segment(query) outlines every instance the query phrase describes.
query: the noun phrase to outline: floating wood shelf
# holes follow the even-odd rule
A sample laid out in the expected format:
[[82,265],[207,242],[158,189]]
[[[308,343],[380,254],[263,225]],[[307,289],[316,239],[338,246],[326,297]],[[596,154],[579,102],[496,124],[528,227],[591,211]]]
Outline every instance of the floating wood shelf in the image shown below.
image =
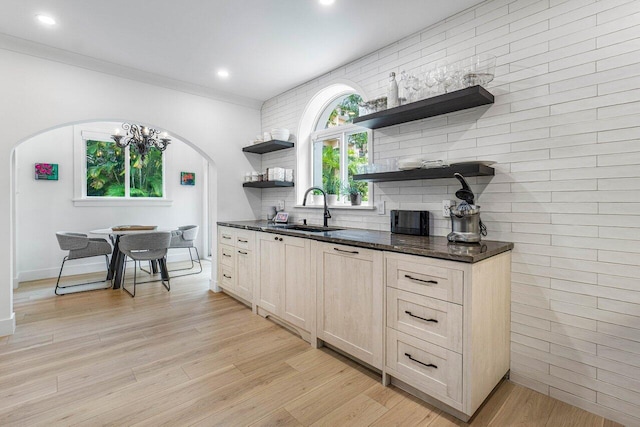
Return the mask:
[[290,148],[294,147],[294,143],[286,141],[276,140],[267,141],[249,146],[243,147],[242,151],[251,153],[262,154]]
[[475,107],[494,103],[494,96],[481,86],[477,85],[471,87],[440,95],[397,107],[359,117],[353,120],[353,123],[369,129],[376,129],[436,116]]
[[357,180],[373,182],[399,181],[412,180],[432,179],[449,178],[453,178],[456,172],[461,174],[466,177],[487,176],[492,176],[496,173],[494,169],[481,163],[466,163],[462,164],[454,164],[448,167],[440,168],[418,169],[402,171],[385,172],[353,175],[353,179]]
[[272,188],[291,187],[295,186],[293,182],[283,181],[256,181],[254,182],[244,182],[242,187],[259,188]]

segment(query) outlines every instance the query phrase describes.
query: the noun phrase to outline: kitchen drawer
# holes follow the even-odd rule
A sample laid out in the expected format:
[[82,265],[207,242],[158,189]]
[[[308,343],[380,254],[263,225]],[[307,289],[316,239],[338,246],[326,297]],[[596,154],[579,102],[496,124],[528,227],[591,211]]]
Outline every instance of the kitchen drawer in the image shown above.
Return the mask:
[[236,236],[236,230],[232,228],[228,227],[218,227],[218,243],[232,246],[235,244]]
[[223,288],[226,287],[232,288],[235,286],[234,273],[233,268],[225,266],[222,266],[221,271],[221,275],[220,279]]
[[387,273],[387,285],[399,289],[442,300],[462,304],[464,271],[445,267],[431,263],[428,258],[416,256],[404,256],[402,257],[387,257],[386,261]]
[[222,266],[226,266],[233,269],[234,265],[235,255],[235,251],[236,249],[231,246],[223,245],[219,245],[220,250],[219,254],[220,258],[220,262]]
[[462,353],[462,306],[452,303],[392,288],[387,288],[387,326],[429,342],[459,353]]
[[387,345],[386,364],[391,374],[455,408],[460,408],[462,403],[462,355],[387,327]]
[[235,247],[238,248],[248,250],[254,250],[255,246],[255,232],[253,231],[241,230],[237,230],[235,234]]

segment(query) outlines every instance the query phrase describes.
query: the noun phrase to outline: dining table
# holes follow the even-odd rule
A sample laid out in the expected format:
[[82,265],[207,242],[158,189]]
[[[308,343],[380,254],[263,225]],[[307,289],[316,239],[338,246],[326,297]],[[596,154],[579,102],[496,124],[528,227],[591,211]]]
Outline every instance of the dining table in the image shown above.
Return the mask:
[[[160,232],[169,232],[169,229],[147,228],[142,228],[135,226],[116,227],[92,230],[88,232],[93,235],[104,236],[108,236],[113,244],[113,248],[107,276],[107,280],[112,280],[113,285],[113,289],[119,289],[122,285],[124,277],[124,273],[126,266],[125,260],[126,256],[119,250],[119,243],[121,236],[133,234]],[[168,271],[164,262],[158,263],[155,261],[151,261],[151,272],[154,274],[160,272],[163,280],[169,280]]]

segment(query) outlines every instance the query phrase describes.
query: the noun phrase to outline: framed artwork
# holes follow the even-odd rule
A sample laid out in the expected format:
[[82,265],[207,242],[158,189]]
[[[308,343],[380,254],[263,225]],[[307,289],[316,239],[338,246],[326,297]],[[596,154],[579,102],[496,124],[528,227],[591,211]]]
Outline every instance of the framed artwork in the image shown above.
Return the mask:
[[58,180],[58,164],[48,163],[35,163],[35,180]]
[[181,172],[181,185],[187,185],[194,186],[195,184],[195,173],[191,172]]

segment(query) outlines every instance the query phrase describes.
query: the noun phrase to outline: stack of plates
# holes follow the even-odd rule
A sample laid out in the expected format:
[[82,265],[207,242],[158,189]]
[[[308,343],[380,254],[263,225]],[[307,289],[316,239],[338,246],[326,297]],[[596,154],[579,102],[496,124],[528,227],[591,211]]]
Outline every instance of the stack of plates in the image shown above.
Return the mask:
[[427,169],[430,168],[440,168],[450,166],[447,162],[443,160],[427,160],[423,158],[418,158],[414,157],[414,158],[399,159],[397,163],[399,170],[409,170],[423,168]]
[[399,159],[397,162],[397,166],[399,170],[410,170],[415,169],[422,168],[423,163],[424,159],[423,158],[411,157],[413,158],[409,158]]

